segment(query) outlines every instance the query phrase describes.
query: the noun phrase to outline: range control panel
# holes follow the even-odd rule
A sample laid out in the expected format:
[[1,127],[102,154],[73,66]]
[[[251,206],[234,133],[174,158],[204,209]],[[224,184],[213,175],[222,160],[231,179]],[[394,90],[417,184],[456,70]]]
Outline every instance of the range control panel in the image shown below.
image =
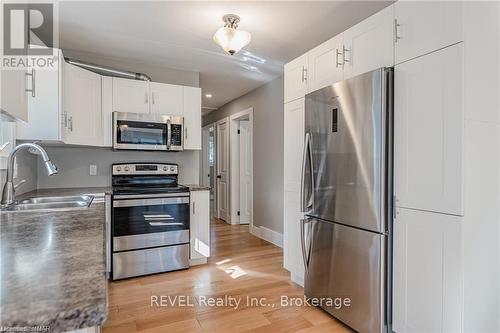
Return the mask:
[[178,175],[178,164],[162,163],[131,163],[129,164],[112,164],[112,175],[140,175],[144,174],[163,175]]

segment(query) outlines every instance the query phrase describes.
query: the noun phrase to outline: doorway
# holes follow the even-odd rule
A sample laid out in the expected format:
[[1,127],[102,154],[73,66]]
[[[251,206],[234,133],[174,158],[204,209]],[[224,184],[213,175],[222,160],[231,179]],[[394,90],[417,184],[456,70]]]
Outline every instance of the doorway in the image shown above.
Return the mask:
[[200,178],[203,186],[209,187],[210,191],[210,218],[216,216],[215,212],[216,202],[216,192],[215,194],[216,188],[215,184],[216,174],[216,142],[215,138],[216,128],[216,124],[212,123],[202,128],[202,165]]
[[253,140],[252,136],[253,128],[253,108],[249,108],[230,116],[230,155],[231,159],[230,168],[230,214],[231,224],[248,224],[253,225]]
[[229,119],[226,117],[216,122],[216,176],[215,185],[216,191],[215,198],[216,216],[230,224],[231,222],[231,217],[229,213],[229,134]]

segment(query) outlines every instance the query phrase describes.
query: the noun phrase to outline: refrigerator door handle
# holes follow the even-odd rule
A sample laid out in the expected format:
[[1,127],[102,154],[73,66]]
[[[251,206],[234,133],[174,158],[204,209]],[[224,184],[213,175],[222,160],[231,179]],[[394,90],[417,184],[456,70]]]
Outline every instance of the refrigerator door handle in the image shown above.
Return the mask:
[[[305,229],[306,225],[311,223],[311,219],[303,219],[301,220],[300,221],[300,225],[301,245],[302,253],[305,270],[306,274],[308,271],[308,266],[310,257],[311,247],[311,243],[309,240],[306,244],[306,231]],[[311,236],[311,232],[309,229],[307,233],[308,240]]]
[[310,134],[306,132],[303,153],[302,165],[301,180],[300,196],[301,212],[305,212],[307,209],[305,201],[305,171],[307,158],[308,146],[309,146]]
[[308,201],[307,209],[312,210],[314,210],[314,206],[315,196],[314,198],[315,187],[313,162],[312,143],[312,135],[309,135],[308,148],[309,155],[310,171],[310,187],[311,185],[310,193],[310,197]]

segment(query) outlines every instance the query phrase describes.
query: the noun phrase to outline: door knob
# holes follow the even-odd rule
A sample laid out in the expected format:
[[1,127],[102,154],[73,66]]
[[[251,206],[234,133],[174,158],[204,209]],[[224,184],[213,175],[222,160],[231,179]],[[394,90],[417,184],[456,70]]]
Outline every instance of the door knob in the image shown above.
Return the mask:
[[223,177],[221,175],[217,175],[217,178],[220,179]]

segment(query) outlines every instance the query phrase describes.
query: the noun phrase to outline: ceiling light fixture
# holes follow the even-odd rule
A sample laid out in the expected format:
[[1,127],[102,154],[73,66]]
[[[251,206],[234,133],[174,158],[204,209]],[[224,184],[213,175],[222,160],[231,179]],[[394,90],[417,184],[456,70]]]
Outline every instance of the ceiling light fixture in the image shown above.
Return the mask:
[[212,98],[212,94],[205,94],[205,97],[208,98]]
[[251,41],[251,35],[249,32],[241,30],[237,30],[240,17],[236,15],[232,14],[224,15],[222,19],[225,23],[224,27],[219,28],[215,33],[213,37],[214,42],[221,46],[224,50],[226,52],[232,55],[236,54],[239,51]]

